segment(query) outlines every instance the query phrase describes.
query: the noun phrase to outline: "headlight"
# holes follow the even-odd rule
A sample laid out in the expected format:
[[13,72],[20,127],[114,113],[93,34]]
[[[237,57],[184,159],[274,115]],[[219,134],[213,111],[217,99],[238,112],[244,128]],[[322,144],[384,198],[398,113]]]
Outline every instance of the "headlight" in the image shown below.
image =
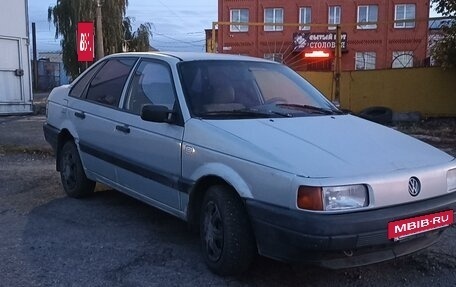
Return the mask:
[[452,169],[447,172],[447,184],[448,192],[451,192],[456,191],[456,169]]
[[365,207],[369,205],[368,191],[366,185],[348,185],[350,186],[318,187],[301,186],[298,191],[297,204],[299,208],[309,210],[332,211],[354,209]]
[[349,185],[351,186],[328,187],[323,187],[324,203],[325,210],[341,210],[359,208],[364,207],[368,205],[368,194],[366,186],[362,185]]

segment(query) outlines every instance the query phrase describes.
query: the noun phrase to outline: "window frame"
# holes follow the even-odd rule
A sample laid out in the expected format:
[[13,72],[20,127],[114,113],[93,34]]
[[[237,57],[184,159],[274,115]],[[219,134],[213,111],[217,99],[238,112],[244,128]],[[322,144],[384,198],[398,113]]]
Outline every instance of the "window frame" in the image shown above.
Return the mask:
[[[312,23],[312,7],[310,6],[301,6],[303,7],[299,7],[299,21],[300,27],[299,25],[299,30],[311,30],[311,26],[307,25]],[[310,22],[306,22],[307,17],[308,15],[309,21]]]
[[[283,63],[284,58],[284,54],[282,53],[265,53],[263,56],[264,59],[272,61],[279,63]],[[279,60],[281,61],[276,61]]]
[[[284,26],[282,25],[275,25],[278,24],[283,24],[284,22],[284,8],[276,7],[267,7],[269,8],[264,8],[264,31],[267,32],[283,31],[284,30]],[[266,22],[266,18],[267,10],[272,10],[273,14],[273,22]],[[277,22],[276,12],[280,10],[282,13],[282,17],[281,22]]]
[[[357,29],[363,30],[376,29],[377,29],[377,24],[363,24],[361,23],[372,22],[378,22],[378,5],[374,4],[365,4],[361,5],[358,5],[357,10]],[[370,11],[372,7],[376,7],[377,9],[376,19],[374,20],[369,19]],[[366,8],[366,21],[362,22],[360,20],[360,12],[361,8]]]
[[[355,53],[355,70],[360,70],[358,71],[367,70],[375,70],[376,68],[376,52],[374,51],[360,51]],[[357,64],[362,61],[359,61],[360,58],[364,59],[363,60],[363,68],[358,68],[358,66]],[[369,62],[368,59],[373,59],[373,63]],[[370,65],[374,64],[373,65],[373,66]]]
[[[413,51],[393,51],[392,54],[392,59],[391,68],[395,69],[406,68],[410,68],[414,67],[414,55]],[[398,66],[395,67],[394,65],[397,59],[399,59],[400,56],[406,56],[404,55],[410,56],[409,60],[406,65]],[[407,64],[411,63],[410,64],[410,65]],[[402,63],[401,61],[400,63]]]
[[[340,5],[330,5],[332,6],[328,6],[328,30],[334,30],[338,27],[336,26],[341,24],[341,20],[342,9]],[[334,23],[331,23],[331,12],[333,8],[334,10],[334,15],[332,18],[334,19]],[[336,13],[338,11],[338,16],[337,18],[336,15],[337,13]],[[338,18],[338,21],[336,21],[337,19]]]
[[[234,9],[230,9],[230,22],[248,23],[249,21],[250,16],[249,9],[247,8],[232,8]],[[230,32],[237,33],[248,32],[249,30],[249,26],[247,25],[230,25]],[[242,14],[243,10],[245,12],[246,10],[247,14],[247,22],[242,21]],[[235,11],[238,15],[238,17],[239,21],[235,21],[234,22],[233,17]]]
[[[416,21],[406,21],[409,20],[416,20],[416,4],[414,3],[404,3],[402,4],[395,4],[394,21],[394,28],[397,29],[412,29],[416,27]],[[414,11],[414,13],[413,18],[407,18],[407,13],[408,7],[413,7]],[[398,8],[402,6],[403,8],[404,6],[404,11],[401,19],[398,19]],[[395,22],[398,21],[400,22]]]

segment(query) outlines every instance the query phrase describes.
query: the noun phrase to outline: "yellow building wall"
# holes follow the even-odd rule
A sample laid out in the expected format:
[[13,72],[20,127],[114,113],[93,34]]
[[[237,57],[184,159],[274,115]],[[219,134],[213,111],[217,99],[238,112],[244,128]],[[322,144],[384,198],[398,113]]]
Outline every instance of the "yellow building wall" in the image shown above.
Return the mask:
[[[363,71],[343,72],[341,76],[341,93],[340,97],[341,107],[350,110],[354,112],[358,112],[368,107],[377,106],[383,106],[391,108],[394,112],[419,112],[426,117],[437,117],[456,116],[456,69],[450,70],[443,70],[437,67],[431,68],[416,68],[381,70]],[[324,94],[328,99],[333,100],[334,87],[333,72],[300,72],[300,74]]]

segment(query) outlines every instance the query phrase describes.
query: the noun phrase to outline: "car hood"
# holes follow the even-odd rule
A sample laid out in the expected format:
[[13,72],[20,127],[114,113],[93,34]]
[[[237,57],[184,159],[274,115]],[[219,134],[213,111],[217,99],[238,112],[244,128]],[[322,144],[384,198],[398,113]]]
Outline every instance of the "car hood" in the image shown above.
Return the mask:
[[290,118],[258,119],[240,120],[202,120],[211,131],[217,140],[212,140],[203,136],[196,139],[197,144],[238,158],[307,177],[320,178],[347,177],[391,172],[407,169],[412,169],[446,163],[452,160],[451,156],[427,144],[387,127],[349,115],[321,116]]

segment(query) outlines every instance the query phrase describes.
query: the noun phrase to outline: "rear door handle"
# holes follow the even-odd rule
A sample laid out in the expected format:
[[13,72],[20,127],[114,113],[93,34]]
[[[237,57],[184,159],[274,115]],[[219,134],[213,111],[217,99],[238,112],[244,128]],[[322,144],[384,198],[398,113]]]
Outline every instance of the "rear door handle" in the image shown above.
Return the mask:
[[130,128],[127,126],[121,125],[117,125],[116,127],[116,131],[117,130],[119,131],[127,134],[130,133]]
[[81,119],[85,119],[85,116],[84,112],[76,112],[73,114],[77,117]]

